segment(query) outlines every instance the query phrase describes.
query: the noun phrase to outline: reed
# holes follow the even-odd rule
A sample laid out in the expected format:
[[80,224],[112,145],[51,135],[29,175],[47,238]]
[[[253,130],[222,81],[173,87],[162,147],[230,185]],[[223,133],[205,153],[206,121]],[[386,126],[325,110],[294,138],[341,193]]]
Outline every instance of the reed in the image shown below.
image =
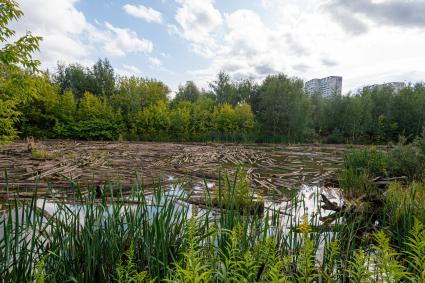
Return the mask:
[[[76,194],[75,205],[57,201],[54,213],[48,213],[46,206],[52,204],[38,198],[36,192],[31,200],[22,200],[17,197],[7,205],[7,211],[0,219],[0,278],[5,282],[228,282],[388,282],[384,280],[411,280],[423,283],[425,249],[412,249],[413,246],[425,247],[424,224],[418,219],[399,244],[395,245],[391,232],[383,230],[374,234],[371,242],[359,241],[357,222],[352,217],[342,217],[330,227],[320,226],[320,213],[310,214],[297,213],[305,210],[304,199],[295,197],[282,212],[266,208],[264,216],[242,214],[235,200],[238,176],[235,182],[228,182],[225,194],[221,194],[225,201],[234,201],[234,206],[219,211],[215,208],[196,209],[185,202],[187,194],[168,191],[158,185],[152,194],[145,193],[142,184],[135,184],[130,195],[131,203],[110,184],[101,200],[95,199],[95,193],[86,195]],[[206,187],[206,197],[213,195]]]

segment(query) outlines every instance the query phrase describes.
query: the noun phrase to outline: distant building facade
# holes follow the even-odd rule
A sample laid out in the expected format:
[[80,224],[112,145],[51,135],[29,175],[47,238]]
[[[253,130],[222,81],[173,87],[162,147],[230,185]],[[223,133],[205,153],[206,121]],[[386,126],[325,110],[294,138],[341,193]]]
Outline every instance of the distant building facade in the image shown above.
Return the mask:
[[375,88],[379,90],[385,87],[391,87],[395,92],[399,92],[402,89],[406,87],[406,84],[403,82],[388,82],[390,83],[378,84],[370,85],[365,87],[365,88],[370,90],[375,89]]
[[342,89],[342,77],[338,76],[330,76],[320,79],[313,79],[305,83],[305,88],[307,92],[307,93],[312,94],[318,92],[322,94],[324,96],[329,96],[335,93],[339,95],[341,95]]

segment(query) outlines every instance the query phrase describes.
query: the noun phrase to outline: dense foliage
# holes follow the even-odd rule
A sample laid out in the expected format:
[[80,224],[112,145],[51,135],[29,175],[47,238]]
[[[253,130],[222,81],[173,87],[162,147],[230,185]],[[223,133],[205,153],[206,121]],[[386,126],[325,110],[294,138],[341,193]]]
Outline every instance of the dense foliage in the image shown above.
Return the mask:
[[1,135],[3,139],[30,136],[41,138],[103,139],[110,140],[118,139],[139,140],[213,141],[217,140],[267,142],[379,143],[398,142],[401,135],[411,141],[420,133],[425,124],[425,84],[411,85],[397,92],[390,88],[364,89],[353,95],[335,95],[324,97],[318,93],[313,95],[306,94],[303,87],[303,81],[280,74],[269,76],[260,84],[250,81],[234,82],[221,72],[209,91],[201,90],[191,81],[180,87],[172,100],[170,89],[160,81],[143,78],[116,76],[107,59],[98,61],[91,69],[77,65],[59,66],[57,72],[50,77],[45,74],[32,74],[17,67],[6,67],[2,65],[1,80],[2,102],[0,106],[2,124]]

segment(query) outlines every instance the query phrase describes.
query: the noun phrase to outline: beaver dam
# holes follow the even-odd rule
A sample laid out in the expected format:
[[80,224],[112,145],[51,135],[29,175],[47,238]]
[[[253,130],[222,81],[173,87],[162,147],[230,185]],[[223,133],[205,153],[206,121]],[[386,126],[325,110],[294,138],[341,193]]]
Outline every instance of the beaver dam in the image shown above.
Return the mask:
[[6,194],[15,194],[18,189],[20,197],[30,196],[36,185],[40,193],[47,192],[50,185],[63,193],[67,192],[73,183],[84,189],[91,186],[103,186],[109,182],[118,183],[123,191],[130,188],[135,181],[141,181],[147,190],[159,183],[166,185],[176,182],[192,184],[192,189],[206,180],[212,184],[218,180],[223,172],[233,173],[236,168],[244,168],[256,193],[263,195],[283,195],[288,191],[299,187],[304,184],[318,186],[322,186],[326,180],[333,180],[348,146],[338,145],[298,145],[294,146],[284,145],[271,146],[220,144],[197,144],[113,142],[56,141],[37,141],[30,149],[27,142],[18,142],[8,145],[0,145],[0,190],[3,198],[7,198]]

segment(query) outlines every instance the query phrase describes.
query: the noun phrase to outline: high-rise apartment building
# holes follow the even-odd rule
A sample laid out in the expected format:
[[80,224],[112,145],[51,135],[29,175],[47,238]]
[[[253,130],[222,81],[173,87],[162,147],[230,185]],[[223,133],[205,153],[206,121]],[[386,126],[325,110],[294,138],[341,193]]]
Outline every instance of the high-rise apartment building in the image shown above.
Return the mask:
[[402,89],[406,87],[406,84],[403,82],[388,82],[390,83],[378,84],[371,85],[364,87],[367,89],[371,90],[375,88],[380,89],[384,88],[385,87],[392,87],[395,92],[399,92]]
[[335,93],[339,95],[341,95],[342,89],[342,77],[338,76],[330,76],[320,79],[313,79],[305,83],[305,88],[308,93],[311,94],[318,92],[319,92],[324,96],[330,96],[330,95]]

